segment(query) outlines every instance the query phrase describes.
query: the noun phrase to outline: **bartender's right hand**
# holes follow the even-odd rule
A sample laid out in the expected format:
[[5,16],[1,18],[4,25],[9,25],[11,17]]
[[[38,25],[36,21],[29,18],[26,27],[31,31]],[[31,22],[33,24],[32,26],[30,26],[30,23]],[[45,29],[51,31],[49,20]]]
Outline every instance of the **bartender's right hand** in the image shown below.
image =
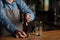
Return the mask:
[[15,33],[16,38],[20,38],[20,37],[24,38],[28,36],[25,34],[25,32],[18,30],[16,30],[16,35]]

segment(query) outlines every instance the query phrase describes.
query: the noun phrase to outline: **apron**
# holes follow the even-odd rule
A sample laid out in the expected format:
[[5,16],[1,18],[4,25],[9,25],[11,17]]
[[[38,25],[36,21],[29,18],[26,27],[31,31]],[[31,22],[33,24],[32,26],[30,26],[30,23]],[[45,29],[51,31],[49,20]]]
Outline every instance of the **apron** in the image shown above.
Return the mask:
[[[18,28],[20,29],[18,30],[23,30],[22,23],[20,23],[20,13],[19,9],[17,10],[9,10],[5,8],[5,11],[7,16],[12,23]],[[2,35],[7,36],[5,35],[10,35],[9,31],[8,33],[5,28],[1,28],[3,29]]]

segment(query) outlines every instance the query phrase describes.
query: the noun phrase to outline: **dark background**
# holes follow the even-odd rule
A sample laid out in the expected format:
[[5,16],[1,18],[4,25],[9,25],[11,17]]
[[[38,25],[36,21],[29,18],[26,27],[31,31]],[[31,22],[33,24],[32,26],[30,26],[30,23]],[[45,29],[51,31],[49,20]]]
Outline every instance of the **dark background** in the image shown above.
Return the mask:
[[[54,30],[58,29],[56,30],[60,29],[60,0],[49,0],[49,5],[47,6],[49,6],[47,11],[45,10],[43,9],[45,9],[44,4],[45,6],[44,2],[45,4],[45,0],[26,0],[27,5],[34,11],[32,12],[35,12],[36,17],[34,21],[42,21],[44,25],[43,28],[43,30]],[[33,6],[34,5],[36,6]],[[32,7],[33,7],[33,8],[32,9]]]

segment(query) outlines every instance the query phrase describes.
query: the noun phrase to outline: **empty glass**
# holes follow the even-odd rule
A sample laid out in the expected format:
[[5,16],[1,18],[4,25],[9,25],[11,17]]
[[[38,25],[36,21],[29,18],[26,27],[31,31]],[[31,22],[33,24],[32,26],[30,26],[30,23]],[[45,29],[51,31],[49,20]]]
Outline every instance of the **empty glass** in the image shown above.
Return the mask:
[[37,36],[41,36],[42,34],[42,28],[43,26],[42,21],[35,21],[35,35]]

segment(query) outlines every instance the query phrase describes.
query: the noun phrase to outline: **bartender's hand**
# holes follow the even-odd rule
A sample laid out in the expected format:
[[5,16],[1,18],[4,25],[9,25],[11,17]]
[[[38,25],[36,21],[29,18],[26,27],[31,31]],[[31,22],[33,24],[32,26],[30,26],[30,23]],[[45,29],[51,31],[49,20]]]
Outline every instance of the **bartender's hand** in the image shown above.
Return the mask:
[[20,38],[20,37],[24,38],[28,36],[25,34],[25,32],[18,30],[16,30],[16,35],[15,33],[16,38]]
[[30,22],[30,17],[31,19],[30,14],[29,15],[27,12],[26,17],[27,22]]

